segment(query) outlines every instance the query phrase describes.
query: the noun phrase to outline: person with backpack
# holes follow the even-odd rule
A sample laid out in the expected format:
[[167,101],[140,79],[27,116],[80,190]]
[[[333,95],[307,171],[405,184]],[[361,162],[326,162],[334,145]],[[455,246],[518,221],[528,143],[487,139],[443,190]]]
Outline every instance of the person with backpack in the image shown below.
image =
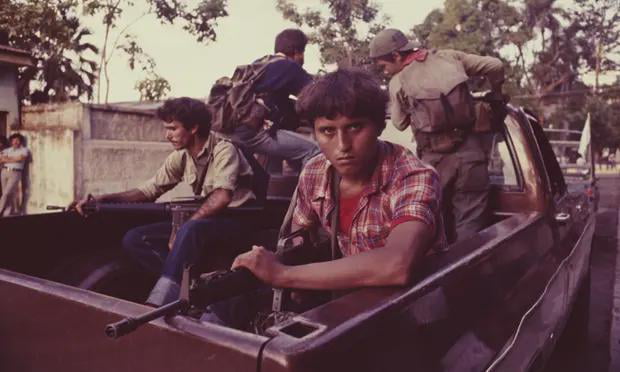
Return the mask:
[[312,81],[312,77],[303,69],[305,47],[307,43],[307,36],[299,29],[286,29],[278,34],[275,39],[275,54],[263,57],[248,65],[238,66],[231,79],[225,78],[219,79],[212,88],[208,102],[214,117],[214,129],[227,134],[234,143],[252,152],[267,155],[269,159],[268,172],[277,174],[282,172],[282,160],[287,160],[294,170],[298,172],[306,161],[319,152],[317,145],[310,139],[295,132],[300,124],[294,108],[294,98],[302,88]]
[[394,126],[403,132],[409,126],[413,132],[418,153],[422,160],[434,166],[441,176],[443,210],[449,242],[468,237],[486,226],[488,222],[489,180],[487,169],[488,136],[477,129],[476,110],[472,96],[467,85],[469,78],[475,76],[485,77],[491,85],[491,91],[486,98],[494,102],[500,102],[503,109],[506,97],[501,93],[504,80],[504,66],[500,59],[475,55],[453,50],[431,50],[422,48],[417,42],[409,40],[399,29],[385,29],[377,34],[370,44],[370,56],[390,79],[389,87],[391,120]]
[[174,232],[170,220],[133,228],[126,233],[123,239],[123,249],[147,271],[160,277],[146,302],[157,307],[178,299],[184,265],[198,262],[200,258],[206,255],[211,259],[221,255],[233,257],[237,252],[227,252],[222,250],[230,247],[229,241],[236,241],[249,227],[237,218],[220,215],[226,208],[239,206],[256,199],[251,187],[253,174],[252,168],[239,149],[228,140],[211,131],[211,117],[207,106],[201,101],[186,97],[167,99],[155,114],[163,123],[167,140],[173,145],[174,150],[164,161],[162,165],[152,178],[139,187],[127,191],[95,196],[89,195],[82,200],[74,202],[68,207],[85,216],[83,206],[92,201],[104,203],[125,202],[152,202],[182,181],[189,183],[195,195],[204,197],[204,202],[193,215]]

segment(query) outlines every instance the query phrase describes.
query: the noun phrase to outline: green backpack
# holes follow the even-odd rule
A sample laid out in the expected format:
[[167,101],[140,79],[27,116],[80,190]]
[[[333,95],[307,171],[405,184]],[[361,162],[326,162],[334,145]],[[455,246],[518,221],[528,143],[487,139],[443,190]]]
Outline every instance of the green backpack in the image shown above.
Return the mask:
[[212,114],[212,130],[224,133],[232,133],[238,126],[245,125],[258,130],[262,128],[269,113],[269,109],[263,102],[261,95],[255,93],[254,88],[255,84],[263,75],[268,64],[286,57],[275,55],[268,55],[250,64],[238,66],[235,70],[232,78],[224,77],[218,79],[211,89],[207,104]]

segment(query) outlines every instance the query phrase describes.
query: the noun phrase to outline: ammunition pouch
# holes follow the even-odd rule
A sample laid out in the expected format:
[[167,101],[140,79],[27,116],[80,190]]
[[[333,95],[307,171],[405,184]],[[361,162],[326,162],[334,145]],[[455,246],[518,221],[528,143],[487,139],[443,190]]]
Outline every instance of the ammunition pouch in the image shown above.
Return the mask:
[[417,145],[417,150],[419,154],[427,152],[440,153],[450,153],[455,151],[466,139],[469,131],[456,128],[449,131],[435,132],[424,132],[418,131],[415,133],[415,137]]

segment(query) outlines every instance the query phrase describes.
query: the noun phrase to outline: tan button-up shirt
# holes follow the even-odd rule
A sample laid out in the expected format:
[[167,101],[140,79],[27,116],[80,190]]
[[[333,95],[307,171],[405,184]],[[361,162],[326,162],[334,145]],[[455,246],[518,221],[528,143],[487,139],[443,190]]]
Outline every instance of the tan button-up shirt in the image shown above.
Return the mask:
[[138,188],[143,194],[149,198],[155,199],[182,181],[188,183],[196,191],[195,186],[205,168],[207,169],[200,195],[207,196],[216,189],[225,189],[233,192],[233,197],[229,207],[238,207],[247,201],[255,198],[249,180],[252,175],[252,170],[248,162],[238,148],[228,140],[212,132],[198,156],[194,160],[186,149],[176,150],[167,157],[155,176]]

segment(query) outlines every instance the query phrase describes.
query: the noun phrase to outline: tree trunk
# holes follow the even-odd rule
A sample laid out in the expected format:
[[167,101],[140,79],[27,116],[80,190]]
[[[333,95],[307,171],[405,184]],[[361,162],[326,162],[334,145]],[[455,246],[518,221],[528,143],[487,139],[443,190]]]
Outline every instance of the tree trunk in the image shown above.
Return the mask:
[[602,44],[600,38],[597,41],[596,46],[597,50],[596,51],[596,55],[595,76],[595,82],[594,93],[595,97],[598,94],[599,90],[599,78],[601,66],[602,50]]

